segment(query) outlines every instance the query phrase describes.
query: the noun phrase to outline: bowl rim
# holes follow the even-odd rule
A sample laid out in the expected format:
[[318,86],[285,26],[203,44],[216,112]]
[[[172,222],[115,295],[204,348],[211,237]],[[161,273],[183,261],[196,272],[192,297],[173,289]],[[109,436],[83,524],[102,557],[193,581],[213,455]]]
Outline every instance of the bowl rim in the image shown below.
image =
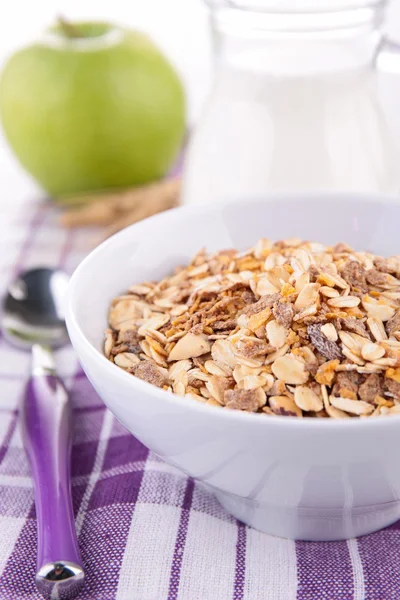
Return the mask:
[[361,201],[371,203],[388,204],[399,203],[398,198],[393,195],[356,193],[352,192],[313,192],[307,193],[283,192],[269,195],[262,199],[226,201],[215,204],[180,206],[147,218],[123,229],[104,241],[91,251],[77,266],[71,277],[66,296],[66,323],[94,362],[112,378],[116,378],[123,384],[129,384],[140,393],[154,395],[165,402],[170,403],[180,408],[185,407],[192,411],[210,415],[215,418],[226,419],[239,422],[243,420],[261,427],[275,426],[280,427],[302,427],[309,426],[318,430],[327,428],[335,430],[342,427],[350,429],[364,427],[397,427],[400,419],[400,414],[390,416],[341,419],[286,416],[261,415],[257,413],[217,407],[186,398],[157,387],[128,373],[107,359],[103,353],[93,346],[81,329],[73,307],[74,294],[78,287],[81,273],[95,257],[114,245],[116,241],[133,240],[136,233],[144,232],[156,222],[172,218],[176,213],[199,214],[219,211],[226,206],[246,207],[250,203],[254,204],[262,202],[285,201],[300,201],[302,197],[312,200],[321,200],[321,196],[338,202]]

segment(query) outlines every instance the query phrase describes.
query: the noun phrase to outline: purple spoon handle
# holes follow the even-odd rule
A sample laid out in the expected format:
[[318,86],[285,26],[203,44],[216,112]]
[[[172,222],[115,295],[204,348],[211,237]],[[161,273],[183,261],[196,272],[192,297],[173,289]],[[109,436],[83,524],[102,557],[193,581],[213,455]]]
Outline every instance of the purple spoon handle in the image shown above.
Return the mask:
[[32,374],[27,384],[21,408],[20,420],[24,445],[30,464],[34,483],[38,533],[37,564],[36,583],[40,592],[46,597],[54,597],[54,587],[57,588],[58,598],[74,598],[83,584],[84,576],[75,527],[71,495],[71,481],[70,474],[72,421],[71,408],[66,388],[51,366],[51,352],[40,346],[34,345],[33,350]]

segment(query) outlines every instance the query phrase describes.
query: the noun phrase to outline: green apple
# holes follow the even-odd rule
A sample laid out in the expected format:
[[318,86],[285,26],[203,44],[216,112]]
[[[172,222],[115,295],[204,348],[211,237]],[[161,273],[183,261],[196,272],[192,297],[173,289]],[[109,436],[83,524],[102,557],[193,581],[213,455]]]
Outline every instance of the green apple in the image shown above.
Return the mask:
[[185,129],[185,102],[184,91],[178,75],[162,53],[147,36],[139,32],[103,23],[81,23],[68,25],[63,22],[50,31],[40,40],[20,50],[9,59],[4,68],[0,81],[0,114],[6,138],[21,163],[52,197],[58,197],[96,190],[136,185],[160,178],[166,173],[173,163],[181,146]]

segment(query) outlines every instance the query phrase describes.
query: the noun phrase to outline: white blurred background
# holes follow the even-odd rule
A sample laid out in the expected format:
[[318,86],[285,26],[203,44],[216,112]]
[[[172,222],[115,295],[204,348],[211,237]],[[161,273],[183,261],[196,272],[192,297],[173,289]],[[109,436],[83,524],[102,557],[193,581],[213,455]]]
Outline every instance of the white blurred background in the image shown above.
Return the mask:
[[[61,14],[70,20],[79,19],[103,19],[127,25],[147,31],[164,50],[175,64],[182,76],[186,87],[189,105],[189,121],[191,125],[195,123],[210,84],[211,74],[211,52],[208,25],[208,12],[202,0],[33,0],[0,0],[0,68],[6,58],[13,50],[35,38]],[[4,199],[5,189],[9,198],[17,200],[23,195],[34,192],[31,181],[20,169],[9,153],[0,132],[0,204]],[[387,17],[387,31],[390,36],[400,41],[400,0],[392,0]]]

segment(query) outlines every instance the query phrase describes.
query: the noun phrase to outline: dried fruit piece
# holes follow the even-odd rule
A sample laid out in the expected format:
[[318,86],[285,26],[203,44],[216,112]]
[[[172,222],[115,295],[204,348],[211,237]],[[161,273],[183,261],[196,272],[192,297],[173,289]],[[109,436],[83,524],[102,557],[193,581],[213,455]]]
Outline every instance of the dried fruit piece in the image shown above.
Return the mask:
[[397,382],[398,383],[400,383],[400,368],[394,369],[395,368],[390,368],[385,372],[385,376],[390,379]]
[[250,330],[254,332],[255,331],[260,327],[266,324],[271,314],[271,310],[269,309],[265,309],[261,311],[257,313],[256,313],[249,318],[247,326]]
[[338,343],[330,341],[321,331],[321,324],[312,324],[307,327],[307,333],[311,341],[314,346],[323,356],[329,360],[337,359],[341,359],[343,355]]
[[335,359],[326,362],[320,365],[315,376],[315,380],[319,383],[323,385],[331,385],[335,375],[335,372],[340,363],[339,359]]

